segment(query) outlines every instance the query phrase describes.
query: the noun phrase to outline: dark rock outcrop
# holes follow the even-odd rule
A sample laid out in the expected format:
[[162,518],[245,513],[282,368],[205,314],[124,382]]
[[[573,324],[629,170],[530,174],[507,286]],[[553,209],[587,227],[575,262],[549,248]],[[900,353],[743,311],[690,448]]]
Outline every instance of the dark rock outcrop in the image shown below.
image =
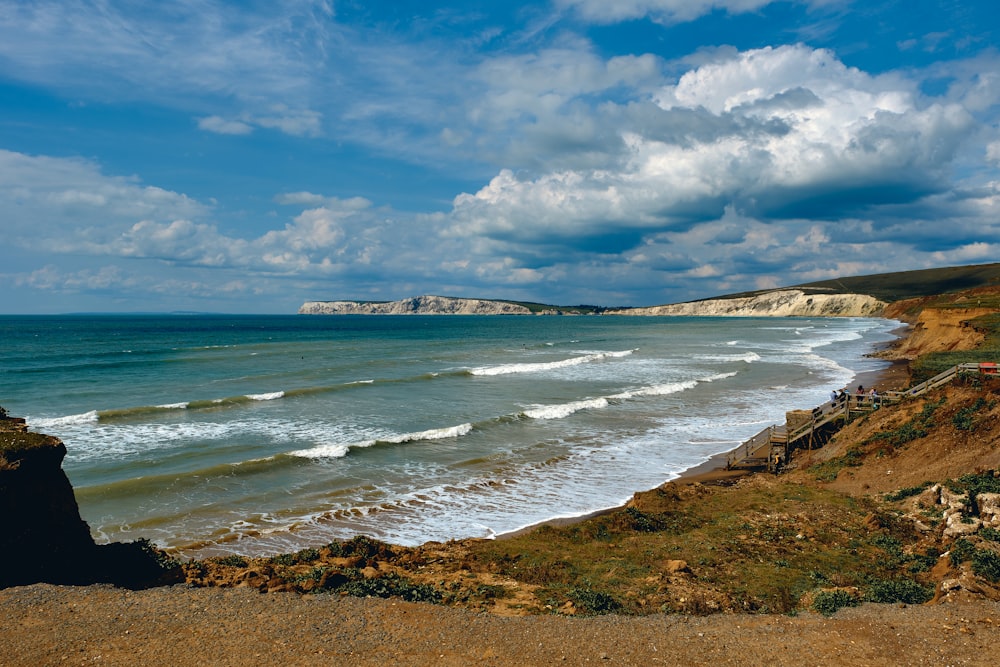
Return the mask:
[[180,580],[180,568],[146,541],[97,545],[92,538],[87,523],[81,518],[70,481],[60,466],[67,450],[60,440],[51,436],[28,432],[23,420],[0,415],[0,588],[42,582],[57,584],[75,584],[110,583],[130,588],[142,588]]

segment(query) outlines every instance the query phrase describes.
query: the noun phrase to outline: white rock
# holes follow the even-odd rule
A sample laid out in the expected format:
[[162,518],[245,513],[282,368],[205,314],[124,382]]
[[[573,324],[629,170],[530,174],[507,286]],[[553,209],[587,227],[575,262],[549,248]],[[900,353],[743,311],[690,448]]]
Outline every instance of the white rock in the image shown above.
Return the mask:
[[1000,493],[984,493],[976,495],[976,501],[979,507],[979,516],[985,526],[995,528],[1000,527]]
[[608,314],[639,315],[669,315],[746,317],[767,316],[814,316],[868,317],[879,314],[886,304],[868,295],[850,294],[806,294],[800,290],[789,289],[770,292],[754,296],[725,299],[715,299],[617,311]]

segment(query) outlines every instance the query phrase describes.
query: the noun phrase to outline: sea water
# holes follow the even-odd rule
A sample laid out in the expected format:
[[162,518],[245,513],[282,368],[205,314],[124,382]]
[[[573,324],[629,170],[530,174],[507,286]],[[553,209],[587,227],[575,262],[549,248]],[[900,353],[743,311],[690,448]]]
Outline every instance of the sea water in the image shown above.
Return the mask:
[[351,316],[81,315],[0,317],[0,403],[13,415],[26,416],[32,430],[58,436],[68,447],[63,466],[74,487],[82,515],[99,542],[146,538],[185,557],[227,554],[264,555],[295,550],[361,534],[404,545],[466,537],[489,537],[556,517],[577,516],[621,504],[636,491],[654,487],[783,419],[786,410],[814,407],[861,372],[884,365],[864,355],[891,338],[896,321],[858,318],[799,319],[584,316]]

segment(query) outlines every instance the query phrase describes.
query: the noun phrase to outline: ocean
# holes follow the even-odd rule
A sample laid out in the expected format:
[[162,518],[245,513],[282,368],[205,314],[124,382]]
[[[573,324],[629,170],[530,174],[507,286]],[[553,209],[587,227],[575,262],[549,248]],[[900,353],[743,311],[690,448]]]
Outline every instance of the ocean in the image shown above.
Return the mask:
[[806,319],[580,316],[368,316],[78,315],[74,316],[0,316],[0,403],[12,415],[26,417],[32,430],[60,437],[68,451],[63,467],[73,485],[81,512],[98,542],[148,539],[182,557],[277,554],[363,534],[400,545],[495,535],[557,517],[579,516],[624,503],[636,491],[652,488],[736,445],[770,424],[783,423],[785,410],[816,407],[860,373],[886,365],[865,355],[890,340],[897,321],[859,318]]

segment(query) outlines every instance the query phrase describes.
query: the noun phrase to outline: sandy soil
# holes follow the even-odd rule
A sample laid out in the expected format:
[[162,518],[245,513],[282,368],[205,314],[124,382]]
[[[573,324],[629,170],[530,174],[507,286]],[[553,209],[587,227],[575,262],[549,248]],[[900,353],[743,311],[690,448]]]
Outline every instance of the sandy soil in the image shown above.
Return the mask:
[[181,586],[134,592],[108,587],[70,588],[37,585],[0,591],[0,606],[6,614],[5,632],[0,633],[0,661],[6,665],[432,665],[540,665],[544,664],[673,665],[996,665],[995,645],[1000,638],[1000,604],[924,606],[864,605],[827,618],[809,612],[796,616],[677,616],[568,618],[555,616],[506,618],[432,605],[325,595],[261,594],[241,589],[192,589]]

